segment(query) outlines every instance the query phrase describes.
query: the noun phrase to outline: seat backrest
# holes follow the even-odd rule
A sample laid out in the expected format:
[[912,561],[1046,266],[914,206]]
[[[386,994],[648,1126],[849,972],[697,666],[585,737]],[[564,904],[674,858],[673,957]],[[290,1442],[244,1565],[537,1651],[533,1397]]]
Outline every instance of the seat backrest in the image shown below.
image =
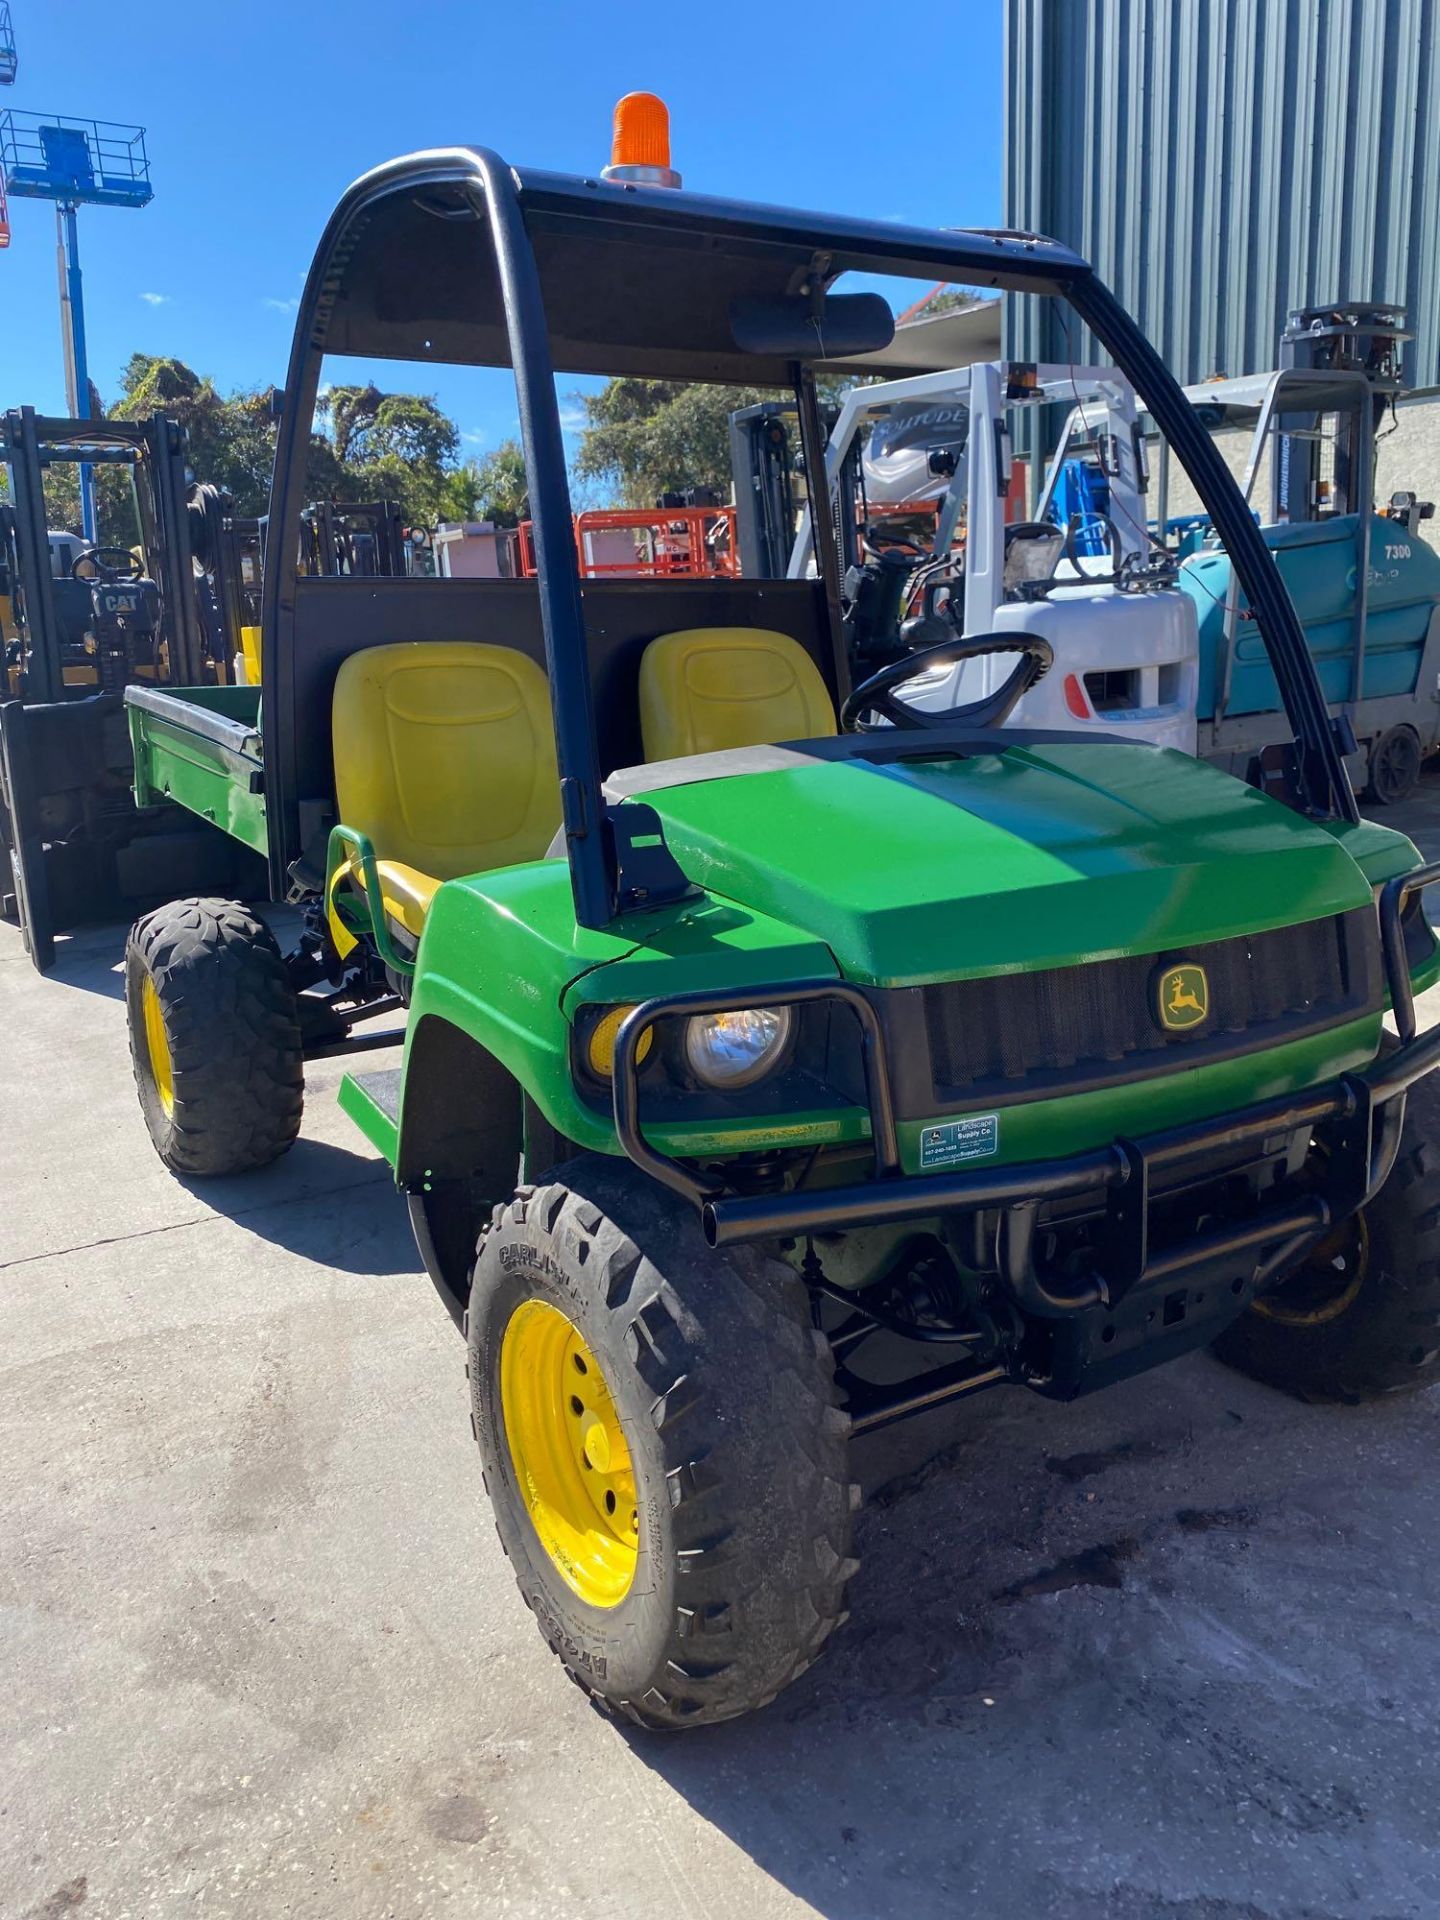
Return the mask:
[[51,599],[62,645],[81,646],[95,619],[94,600],[89,582],[68,577],[52,579],[50,583]]
[[745,628],[697,628],[665,634],[649,644],[641,662],[639,685],[641,728],[647,762],[710,752],[836,734],[834,709],[818,668],[797,641],[777,631]]
[[559,786],[546,677],[531,659],[508,648],[482,644],[439,642],[393,644],[363,649],[346,657],[336,677],[332,713],[336,798],[340,821],[370,838],[379,857],[404,863],[442,880],[543,857],[560,821]]

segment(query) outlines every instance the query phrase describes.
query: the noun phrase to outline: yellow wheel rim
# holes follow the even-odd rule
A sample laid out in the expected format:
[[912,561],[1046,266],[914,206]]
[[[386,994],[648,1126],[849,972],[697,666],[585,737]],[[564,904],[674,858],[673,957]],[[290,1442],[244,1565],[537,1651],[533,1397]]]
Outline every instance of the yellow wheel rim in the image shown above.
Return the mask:
[[1272,1294],[1255,1299],[1251,1308],[1259,1317],[1290,1327],[1323,1325],[1338,1318],[1350,1308],[1362,1289],[1369,1263],[1369,1229],[1363,1213],[1343,1223],[1316,1246],[1304,1265]]
[[561,1310],[534,1298],[521,1304],[505,1328],[500,1355],[501,1403],[507,1439],[520,1491],[540,1544],[562,1578],[580,1599],[599,1609],[617,1606],[631,1589],[638,1559],[638,1514],[634,1473],[628,1445],[604,1375],[581,1333]]
[[152,977],[146,975],[142,988],[142,1009],[144,1030],[149,1063],[160,1104],[167,1118],[172,1115],[174,1104],[174,1077],[172,1056],[158,994]]

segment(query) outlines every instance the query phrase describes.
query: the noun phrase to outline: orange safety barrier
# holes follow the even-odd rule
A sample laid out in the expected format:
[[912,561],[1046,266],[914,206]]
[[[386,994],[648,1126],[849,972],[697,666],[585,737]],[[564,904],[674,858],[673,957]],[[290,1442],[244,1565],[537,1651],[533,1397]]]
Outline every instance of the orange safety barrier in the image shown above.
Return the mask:
[[739,571],[734,507],[691,508],[646,510],[592,510],[575,516],[575,533],[582,576],[590,578],[617,576],[664,577],[709,577],[733,575]]
[[[699,578],[732,577],[740,572],[733,506],[644,510],[589,510],[574,517],[574,533],[582,578],[627,577]],[[520,577],[534,577],[536,569],[532,524],[525,520],[518,528],[518,562]]]

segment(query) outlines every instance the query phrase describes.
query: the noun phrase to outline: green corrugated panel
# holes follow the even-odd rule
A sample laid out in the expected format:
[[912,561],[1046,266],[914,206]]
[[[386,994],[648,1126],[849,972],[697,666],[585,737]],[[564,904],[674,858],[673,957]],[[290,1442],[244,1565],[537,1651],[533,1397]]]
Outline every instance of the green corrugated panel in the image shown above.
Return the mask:
[[[1440,385],[1440,0],[1007,0],[1006,224],[1047,232],[1089,256],[1185,381],[1270,367],[1289,309],[1341,298],[1404,302],[1416,337],[1405,353],[1409,385]],[[1007,351],[1058,360],[1071,351],[1060,325],[1011,303]]]

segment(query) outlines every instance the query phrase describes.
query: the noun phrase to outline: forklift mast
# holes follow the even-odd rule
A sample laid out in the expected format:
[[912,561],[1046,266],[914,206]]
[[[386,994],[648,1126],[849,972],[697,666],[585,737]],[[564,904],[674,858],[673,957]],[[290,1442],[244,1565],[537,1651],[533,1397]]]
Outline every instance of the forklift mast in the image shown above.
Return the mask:
[[400,577],[408,572],[402,510],[398,503],[389,500],[361,503],[331,501],[315,502],[302,513],[302,535],[305,571],[313,575],[330,576]]
[[260,601],[263,577],[264,517],[227,515],[223,522],[221,542],[223,557],[219,571],[223,586],[227,625],[232,632],[260,625]]
[[729,433],[736,513],[737,541],[741,575],[752,578],[774,577],[784,571],[796,524],[793,451],[784,402],[768,402],[742,409],[730,414]]
[[[748,578],[785,578],[804,502],[797,494],[795,475],[804,470],[793,435],[797,409],[793,400],[775,400],[740,409],[730,415],[729,430],[740,574]],[[831,520],[839,553],[839,573],[842,578],[860,557],[858,508],[863,507],[862,447],[857,443],[848,453],[831,492]],[[826,409],[824,424],[827,435],[834,426],[836,410]]]
[[177,684],[196,684],[203,678],[207,647],[196,598],[187,500],[186,437],[182,427],[158,413],[140,422],[97,421],[44,417],[25,407],[6,412],[0,425],[0,455],[8,470],[13,526],[12,618],[21,698],[42,703],[65,699],[64,660],[67,626],[58,598],[70,582],[57,580],[52,562],[44,489],[44,472],[60,465],[116,465],[134,468],[145,572],[159,590],[158,640],[167,646],[170,679]]
[[231,498],[215,485],[204,483],[191,485],[186,503],[192,554],[198,565],[194,585],[199,623],[203,633],[207,658],[214,664],[217,680],[224,680],[239,645],[238,626],[233,623],[235,597],[227,578],[229,550],[224,531]]
[[[9,474],[10,502],[0,512],[0,915],[19,922],[26,949],[41,972],[54,962],[56,935],[100,918],[124,916],[175,891],[226,892],[257,885],[253,859],[222,831],[165,802],[137,810],[132,795],[133,766],[121,682],[135,674],[224,695],[229,656],[209,579],[197,580],[195,564],[214,510],[206,488],[188,488],[185,431],[160,413],[140,422],[49,418],[25,407],[0,415],[0,453]],[[44,490],[45,471],[64,464],[126,467],[134,471],[140,559],[129,544],[94,548],[65,532],[51,539]],[[90,578],[73,571],[88,558]]]
[[1394,304],[1344,302],[1328,306],[1293,310],[1279,344],[1277,369],[1362,373],[1372,390],[1372,403],[1368,420],[1353,412],[1338,415],[1329,497],[1324,499],[1318,415],[1286,412],[1278,416],[1279,445],[1272,483],[1272,520],[1296,523],[1314,520],[1322,501],[1329,512],[1343,514],[1367,510],[1371,495],[1374,436],[1386,409],[1402,389],[1401,348],[1413,336],[1405,327],[1405,308]]

